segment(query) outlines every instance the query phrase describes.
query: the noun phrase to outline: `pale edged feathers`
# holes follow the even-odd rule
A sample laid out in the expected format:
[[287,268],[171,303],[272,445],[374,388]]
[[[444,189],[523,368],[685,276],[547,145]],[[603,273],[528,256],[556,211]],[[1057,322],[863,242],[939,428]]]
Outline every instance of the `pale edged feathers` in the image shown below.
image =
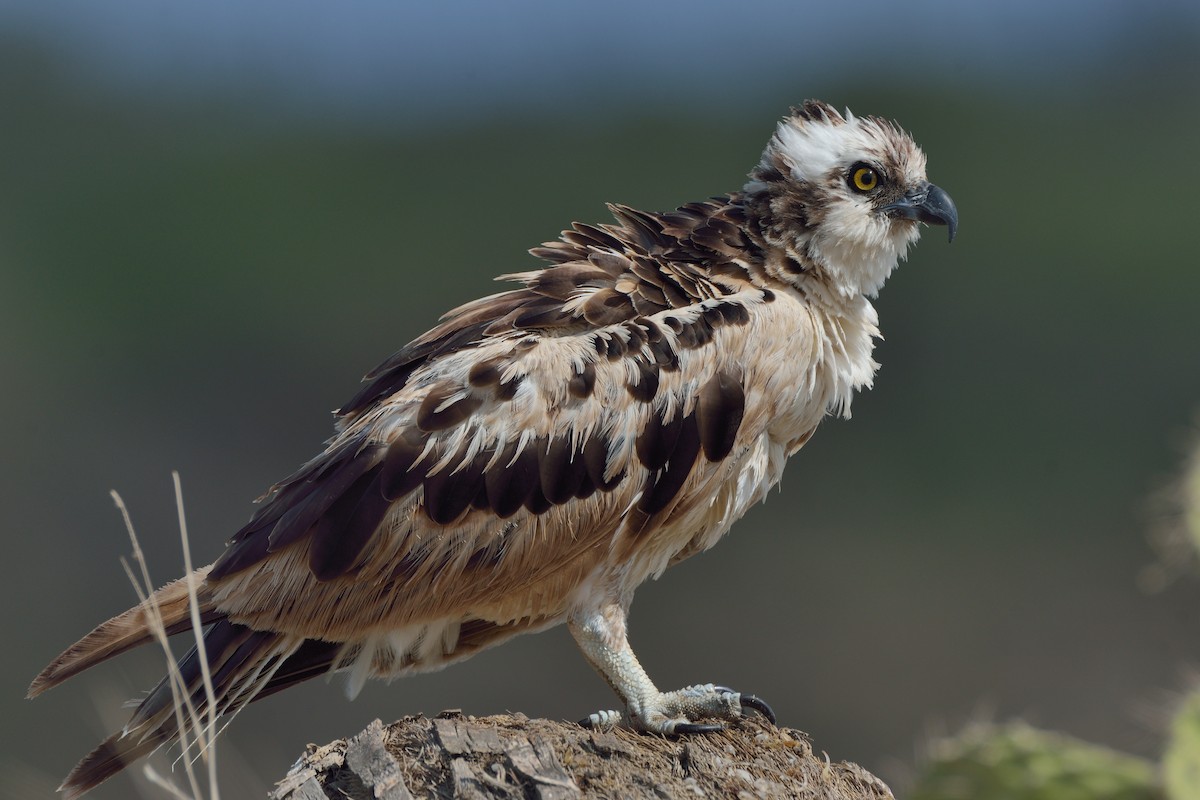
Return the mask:
[[[689,205],[671,214],[654,215],[618,206],[611,207],[621,225],[576,225],[560,240],[532,251],[553,263],[544,270],[510,276],[526,286],[464,305],[368,375],[368,385],[342,411],[343,433],[322,456],[282,483],[213,567],[216,581],[262,561],[305,536],[310,536],[309,567],[319,579],[329,580],[352,571],[361,552],[398,502],[419,489],[419,504],[430,523],[450,526],[465,513],[486,511],[504,520],[522,508],[535,516],[570,501],[613,490],[627,468],[609,469],[612,431],[629,440],[637,436],[642,413],[651,427],[662,417],[651,407],[629,421],[612,416],[630,401],[653,406],[665,373],[678,370],[681,353],[710,345],[719,330],[746,325],[749,305],[765,298],[732,269],[717,280],[706,267],[721,260],[717,248],[752,247],[735,235],[742,211],[727,198]],[[546,416],[509,431],[508,408],[522,390],[525,405],[535,393]],[[568,367],[558,378],[535,349],[571,351],[553,363]],[[605,396],[592,402],[599,375],[607,375]],[[576,422],[565,430],[553,428],[551,416]],[[730,445],[707,444],[706,454],[727,453]],[[712,406],[706,406],[706,437],[714,430]],[[649,469],[660,470],[666,462],[661,452]],[[467,365],[466,381],[456,376]],[[655,496],[666,503],[661,486]]]
[[651,214],[615,204],[609,207],[621,225],[588,225],[577,223],[557,241],[546,243],[529,251],[554,265],[541,270],[500,277],[524,282],[524,288],[498,293],[463,305],[444,315],[442,323],[406,346],[366,376],[367,383],[338,413],[350,418],[403,387],[416,369],[433,359],[471,346],[487,338],[533,329],[550,333],[602,328],[726,294],[740,283],[723,280],[720,270],[711,270],[733,252],[753,258],[756,246],[738,227],[745,214],[736,201],[727,197],[688,205],[668,214]]

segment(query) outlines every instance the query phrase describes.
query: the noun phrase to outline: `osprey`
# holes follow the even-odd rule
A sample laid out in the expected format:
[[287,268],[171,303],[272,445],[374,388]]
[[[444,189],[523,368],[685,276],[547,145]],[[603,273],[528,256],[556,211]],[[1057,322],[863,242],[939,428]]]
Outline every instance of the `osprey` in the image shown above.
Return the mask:
[[[920,223],[945,225],[953,241],[958,217],[950,196],[927,180],[925,155],[896,124],[808,101],[781,120],[743,190],[656,214],[610,205],[616,224],[578,224],[530,252],[548,264],[504,277],[521,286],[462,305],[366,376],[363,389],[338,411],[337,432],[323,452],[273,489],[216,562],[196,571],[204,647],[220,715],[232,714],[254,700],[329,671],[346,672],[351,697],[371,678],[392,678],[443,667],[515,636],[566,623],[587,660],[615,690],[634,729],[668,735],[712,731],[749,709],[773,717],[758,698],[709,684],[661,692],[640,665],[626,637],[627,615],[635,588],[679,561],[709,548],[780,480],[785,464],[830,412],[848,416],[853,391],[872,384],[877,317],[870,300],[919,236]],[[61,787],[74,798],[179,735],[166,678],[138,706],[129,723],[81,761]],[[31,697],[112,656],[152,640],[143,605],[102,624],[52,662],[28,689]],[[154,593],[169,634],[189,630],[187,581],[181,578]],[[179,665],[201,717],[208,712],[196,648]],[[602,710],[583,724],[615,725],[622,714]]]

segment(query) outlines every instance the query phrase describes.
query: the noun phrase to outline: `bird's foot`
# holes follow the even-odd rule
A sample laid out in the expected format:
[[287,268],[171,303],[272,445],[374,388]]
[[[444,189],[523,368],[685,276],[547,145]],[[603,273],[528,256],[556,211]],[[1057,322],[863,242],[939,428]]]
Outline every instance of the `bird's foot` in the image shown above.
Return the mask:
[[[639,703],[631,703],[629,709],[630,723],[637,730],[664,735],[697,734],[724,730],[723,722],[698,722],[695,720],[712,720],[733,721],[742,717],[746,711],[754,711],[774,725],[776,721],[774,713],[768,704],[755,696],[741,694],[726,687],[704,684],[664,693],[657,693]],[[609,729],[621,723],[622,716],[619,711],[600,711],[579,722],[584,728]]]

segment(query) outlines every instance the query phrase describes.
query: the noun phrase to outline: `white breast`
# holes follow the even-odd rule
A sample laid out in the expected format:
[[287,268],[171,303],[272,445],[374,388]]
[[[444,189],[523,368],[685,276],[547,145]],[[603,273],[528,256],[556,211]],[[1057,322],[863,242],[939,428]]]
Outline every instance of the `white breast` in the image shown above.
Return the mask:
[[743,363],[747,409],[736,449],[722,469],[691,489],[694,500],[654,536],[659,545],[639,551],[626,577],[627,585],[635,586],[647,577],[657,577],[672,563],[713,546],[748,509],[762,500],[780,482],[787,459],[804,444],[827,413],[849,416],[853,391],[870,386],[877,366],[871,357],[874,337],[878,335],[875,310],[864,298],[835,313],[814,307],[797,295],[780,292],[775,302],[758,307],[751,324],[738,333],[745,338],[722,343]]

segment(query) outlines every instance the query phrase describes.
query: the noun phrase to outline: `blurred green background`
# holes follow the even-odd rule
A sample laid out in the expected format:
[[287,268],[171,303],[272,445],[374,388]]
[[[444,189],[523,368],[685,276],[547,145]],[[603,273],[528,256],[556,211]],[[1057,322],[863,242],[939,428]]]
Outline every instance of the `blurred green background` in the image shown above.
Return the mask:
[[[8,424],[2,469],[5,657],[0,662],[0,766],[12,797],[46,797],[76,759],[125,719],[119,704],[157,681],[161,657],[151,651],[121,658],[30,704],[22,699],[28,680],[65,645],[136,600],[117,561],[130,548],[107,491],[123,493],[160,583],[181,571],[170,471],[180,470],[196,559],[207,563],[252,511],[250,500],[317,451],[361,375],[456,304],[494,290],[491,276],[535,265],[524,252],[575,220],[605,221],[605,200],[656,210],[738,188],[786,107],[810,96],[900,121],[929,153],[930,175],[959,205],[961,237],[950,247],[934,229],[881,293],[877,387],[856,399],[853,423],[831,420],[789,467],[782,486],[716,549],[640,590],[631,617],[633,644],[662,688],[715,680],[760,695],[834,758],[854,760],[900,785],[928,736],[981,715],[1014,716],[1134,753],[1157,756],[1172,703],[1200,655],[1195,580],[1148,594],[1137,577],[1154,558],[1145,533],[1157,523],[1149,499],[1175,471],[1200,404],[1200,266],[1195,237],[1200,201],[1200,11],[1184,2],[1034,4],[848,3],[834,9],[791,2],[581,5],[448,3],[436,8],[368,1],[353,9],[313,2],[158,6],[138,0],[62,8],[9,0],[0,12],[0,407]],[[223,734],[221,760],[226,797],[260,797],[306,745],[355,732],[372,719],[453,708],[575,719],[614,701],[561,629],[512,643],[440,673],[369,688],[350,704],[339,682],[315,681],[252,706]],[[94,796],[128,798],[133,784],[123,777]]]

